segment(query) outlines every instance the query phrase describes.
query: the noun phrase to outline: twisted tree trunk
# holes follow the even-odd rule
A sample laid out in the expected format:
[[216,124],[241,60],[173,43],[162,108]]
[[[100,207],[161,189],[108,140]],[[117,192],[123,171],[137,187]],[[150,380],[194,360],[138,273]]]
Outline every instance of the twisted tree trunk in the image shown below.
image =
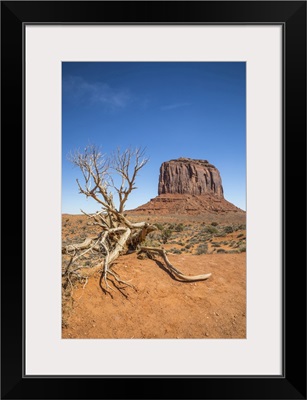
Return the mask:
[[[144,222],[134,224],[125,218],[125,223],[112,221],[112,228],[108,228],[106,222],[106,217],[102,218],[105,223],[98,223],[101,227],[101,232],[95,236],[86,238],[82,243],[78,243],[67,245],[62,248],[62,253],[68,257],[67,264],[62,277],[72,284],[75,279],[84,280],[87,282],[88,278],[98,272],[101,272],[101,286],[106,293],[113,289],[109,282],[117,283],[134,288],[134,286],[128,282],[121,279],[119,275],[112,270],[112,265],[117,258],[128,251],[136,251],[143,252],[151,259],[156,260],[156,256],[161,256],[168,270],[174,278],[183,282],[188,282],[204,280],[209,278],[212,274],[207,274],[192,276],[186,275],[177,269],[172,265],[167,257],[165,250],[161,248],[141,246],[147,235],[157,229],[155,226]],[[90,266],[84,264],[84,261],[90,262]],[[88,215],[89,219],[98,215],[92,216]],[[123,221],[122,217],[116,220]],[[119,226],[113,227],[115,225]]]
[[[100,233],[93,237],[86,238],[83,242],[62,247],[64,266],[62,275],[64,288],[71,287],[72,289],[75,280],[87,282],[89,277],[98,271],[101,272],[100,285],[104,291],[108,293],[113,289],[110,282],[116,287],[116,282],[126,286],[134,287],[128,282],[122,280],[112,269],[112,265],[118,257],[126,252],[139,250],[145,252],[149,257],[154,259],[157,255],[161,256],[171,274],[177,279],[188,282],[207,279],[210,275],[187,276],[171,265],[164,250],[150,247],[141,247],[147,235],[158,228],[145,222],[133,223],[124,215],[124,207],[131,192],[136,189],[135,182],[139,170],[145,166],[148,160],[144,155],[144,151],[139,148],[134,150],[128,149],[121,153],[119,149],[111,158],[106,158],[96,146],[87,146],[82,154],[78,150],[70,156],[71,161],[80,168],[84,181],[83,185],[76,179],[81,194],[92,198],[101,206],[102,210],[94,214],[90,215],[82,211],[94,225],[100,227]],[[120,178],[121,184],[116,187],[110,170],[115,171]],[[113,199],[114,191],[118,196],[119,205],[116,209]]]

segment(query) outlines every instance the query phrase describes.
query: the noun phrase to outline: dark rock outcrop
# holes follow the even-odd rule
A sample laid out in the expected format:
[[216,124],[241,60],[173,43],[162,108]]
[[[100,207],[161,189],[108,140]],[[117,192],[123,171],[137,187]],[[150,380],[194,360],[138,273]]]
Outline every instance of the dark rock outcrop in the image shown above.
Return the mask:
[[224,198],[223,192],[222,181],[218,169],[207,161],[205,160],[198,160],[186,158],[181,158],[164,162],[163,162],[160,168],[160,172],[158,188],[158,195],[167,194],[178,194],[201,195],[210,194],[215,196],[218,198]]

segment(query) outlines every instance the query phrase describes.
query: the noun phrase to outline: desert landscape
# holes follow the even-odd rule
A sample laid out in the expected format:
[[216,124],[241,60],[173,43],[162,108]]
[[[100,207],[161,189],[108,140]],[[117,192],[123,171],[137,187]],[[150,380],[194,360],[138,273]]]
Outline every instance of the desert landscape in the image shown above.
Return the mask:
[[[246,338],[246,213],[225,199],[221,176],[217,168],[207,161],[182,157],[161,163],[158,186],[158,195],[147,203],[132,210],[125,210],[120,207],[113,211],[108,204],[104,209],[110,212],[103,214],[80,215],[62,214],[62,251],[63,255],[62,276],[63,280],[62,301],[62,338],[67,339],[81,338],[104,339],[164,339],[219,338]],[[85,195],[94,193],[82,187]],[[99,237],[101,247],[94,241]],[[139,159],[133,167],[141,165]],[[124,189],[120,195],[125,198]],[[111,219],[112,225],[105,225]],[[107,266],[106,259],[112,260]]]

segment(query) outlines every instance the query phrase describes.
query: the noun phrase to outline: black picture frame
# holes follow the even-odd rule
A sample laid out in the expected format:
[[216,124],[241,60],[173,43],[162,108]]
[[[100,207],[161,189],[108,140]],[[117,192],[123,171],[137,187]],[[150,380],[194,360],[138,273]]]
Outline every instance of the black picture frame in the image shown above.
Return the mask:
[[[17,232],[16,226],[22,227],[22,242],[7,235],[2,235],[1,298],[1,398],[6,399],[96,399],[100,398],[121,399],[282,399],[306,399],[306,209],[306,1],[169,1],[164,2],[146,1],[1,1],[1,80],[2,102],[1,106],[2,192],[2,226]],[[279,24],[283,26],[284,37],[283,100],[284,104],[283,143],[283,319],[283,372],[281,376],[153,376],[90,377],[58,376],[27,377],[23,375],[24,355],[24,311],[25,224],[24,213],[25,208],[24,119],[24,90],[23,73],[24,51],[23,34],[24,26],[30,23],[51,24],[116,24]],[[19,168],[18,175],[13,177],[9,168],[12,162]],[[16,196],[17,183],[23,191]],[[16,202],[12,211],[14,197]],[[299,226],[303,228],[299,234]]]

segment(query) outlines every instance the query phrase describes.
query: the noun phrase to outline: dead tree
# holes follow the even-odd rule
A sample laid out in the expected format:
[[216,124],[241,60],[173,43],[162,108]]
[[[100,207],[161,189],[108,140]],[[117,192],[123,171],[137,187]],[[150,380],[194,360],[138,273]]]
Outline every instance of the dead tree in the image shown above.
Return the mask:
[[[93,214],[88,214],[81,210],[88,218],[90,224],[97,226],[99,231],[97,235],[86,238],[83,242],[62,247],[62,252],[66,257],[66,265],[62,273],[66,285],[72,285],[76,279],[83,280],[85,285],[89,277],[98,271],[101,271],[100,287],[108,294],[113,288],[110,283],[119,289],[127,286],[134,287],[131,283],[121,279],[119,275],[112,269],[112,265],[118,256],[129,251],[137,251],[146,253],[149,258],[154,259],[158,256],[162,257],[169,272],[177,279],[183,281],[195,281],[207,279],[211,274],[192,276],[187,276],[177,269],[170,263],[164,250],[159,248],[141,246],[147,235],[157,229],[154,225],[144,222],[132,223],[124,213],[125,205],[131,192],[136,189],[135,183],[138,173],[148,162],[143,150],[139,148],[126,150],[122,152],[118,149],[111,157],[104,156],[96,146],[87,146],[83,152],[76,151],[69,156],[70,161],[81,169],[83,177],[83,183],[77,182],[80,193],[92,198],[101,205],[101,210]],[[117,196],[118,203],[116,207],[113,195]]]

